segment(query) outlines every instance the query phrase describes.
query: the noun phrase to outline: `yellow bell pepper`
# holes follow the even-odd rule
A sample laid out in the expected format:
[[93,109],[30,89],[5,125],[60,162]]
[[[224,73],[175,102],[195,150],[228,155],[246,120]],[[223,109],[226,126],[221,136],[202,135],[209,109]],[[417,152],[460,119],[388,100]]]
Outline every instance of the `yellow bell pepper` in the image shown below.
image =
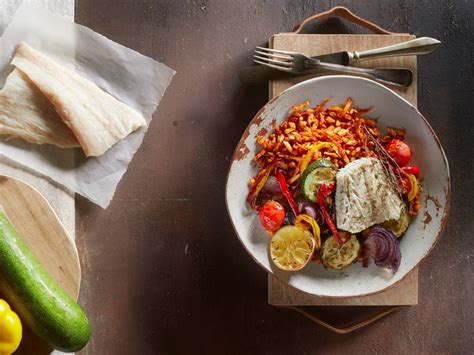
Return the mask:
[[311,227],[313,231],[313,235],[315,239],[316,244],[316,248],[319,250],[321,247],[320,227],[319,226],[317,222],[310,216],[306,214],[299,214],[296,218],[294,224],[303,228],[303,229],[307,229],[303,223],[301,222],[303,221],[309,224]]
[[314,144],[312,147],[303,158],[300,163],[299,167],[296,169],[294,174],[292,178],[288,181],[290,184],[297,180],[300,176],[300,174],[304,172],[308,166],[310,164],[313,157],[316,152],[317,151],[322,148],[332,148],[338,155],[339,153],[338,147],[334,144],[329,142],[321,142],[317,144]]
[[19,345],[22,338],[22,327],[21,322],[17,314],[12,311],[8,303],[0,298],[0,354],[11,354],[16,351]]
[[411,188],[409,192],[407,197],[408,201],[410,201],[414,200],[417,195],[419,194],[420,188],[418,182],[416,178],[413,174],[406,174],[410,182],[411,186]]

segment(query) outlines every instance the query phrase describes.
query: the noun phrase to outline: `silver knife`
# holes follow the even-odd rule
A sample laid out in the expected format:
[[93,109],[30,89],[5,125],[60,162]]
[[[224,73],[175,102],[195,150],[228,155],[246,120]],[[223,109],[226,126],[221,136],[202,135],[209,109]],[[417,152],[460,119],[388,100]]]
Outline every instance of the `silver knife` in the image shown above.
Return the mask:
[[[426,54],[430,53],[442,43],[434,38],[426,37],[423,37],[401,43],[380,48],[363,51],[347,51],[310,57],[324,62],[345,65],[349,65],[357,63],[361,61],[378,58],[382,58],[396,56],[402,56]],[[274,79],[295,76],[260,65],[243,68],[239,73],[240,80],[244,83],[258,83]],[[312,72],[312,70],[308,70],[305,74]]]

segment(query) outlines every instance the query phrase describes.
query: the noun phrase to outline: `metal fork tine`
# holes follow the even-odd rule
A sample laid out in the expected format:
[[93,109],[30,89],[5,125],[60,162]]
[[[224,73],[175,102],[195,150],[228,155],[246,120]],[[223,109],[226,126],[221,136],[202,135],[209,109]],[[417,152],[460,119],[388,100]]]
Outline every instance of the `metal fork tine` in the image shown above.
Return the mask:
[[254,61],[255,63],[270,67],[274,69],[281,70],[279,71],[291,72],[291,70],[290,68],[286,68],[284,67],[278,66],[264,62],[254,59]]
[[257,59],[266,62],[274,64],[280,66],[289,68],[292,66],[292,62],[286,62],[275,60],[268,58],[263,57],[256,55],[254,55],[254,59]]
[[291,56],[275,54],[273,53],[264,52],[256,50],[255,49],[254,53],[259,54],[265,56],[270,56],[278,59],[282,59],[290,61],[292,61],[292,57]]
[[284,54],[291,56],[292,56],[296,53],[295,52],[287,51],[272,49],[264,47],[256,46],[257,49],[263,50],[269,52],[275,53]]

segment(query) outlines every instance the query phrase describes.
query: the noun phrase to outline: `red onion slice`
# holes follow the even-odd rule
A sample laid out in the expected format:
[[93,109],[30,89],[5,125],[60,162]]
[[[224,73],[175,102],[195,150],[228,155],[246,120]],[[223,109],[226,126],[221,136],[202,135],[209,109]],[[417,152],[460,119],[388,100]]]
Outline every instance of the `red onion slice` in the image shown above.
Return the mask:
[[377,266],[387,268],[393,273],[397,271],[400,265],[401,259],[401,255],[398,240],[393,232],[381,226],[375,226],[370,231],[364,241],[364,244],[367,250],[369,256],[371,256]]
[[263,185],[263,190],[274,194],[281,194],[281,190],[280,188],[276,177],[272,175],[273,176],[269,176],[264,186]]

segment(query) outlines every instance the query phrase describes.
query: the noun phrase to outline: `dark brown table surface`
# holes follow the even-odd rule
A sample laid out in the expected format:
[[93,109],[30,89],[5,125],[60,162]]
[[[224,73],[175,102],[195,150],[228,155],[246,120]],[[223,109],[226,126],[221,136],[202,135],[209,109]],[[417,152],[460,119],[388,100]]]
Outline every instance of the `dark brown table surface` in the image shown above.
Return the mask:
[[[83,280],[80,300],[89,314],[93,330],[92,339],[83,353],[92,354],[205,353],[268,354],[361,352],[378,353],[472,353],[474,346],[474,267],[474,224],[473,141],[474,1],[327,1],[270,0],[266,1],[198,0],[76,0],[76,21],[116,41],[173,67],[177,73],[156,113],[145,139],[119,186],[111,206],[105,211],[77,196],[78,245],[82,264]],[[434,252],[420,267],[420,305],[401,310],[368,327],[346,336],[337,335],[317,326],[294,312],[273,308],[266,303],[267,275],[255,264],[234,235],[224,202],[225,177],[233,149],[250,118],[267,100],[266,84],[250,88],[239,83],[238,70],[251,62],[252,49],[275,33],[288,31],[305,17],[336,5],[345,5],[358,14],[390,30],[438,38],[444,43],[434,54],[418,58],[419,106],[438,134],[449,158],[452,177],[452,207],[449,222]],[[310,27],[308,31],[321,33],[366,32],[344,21],[331,19]]]

